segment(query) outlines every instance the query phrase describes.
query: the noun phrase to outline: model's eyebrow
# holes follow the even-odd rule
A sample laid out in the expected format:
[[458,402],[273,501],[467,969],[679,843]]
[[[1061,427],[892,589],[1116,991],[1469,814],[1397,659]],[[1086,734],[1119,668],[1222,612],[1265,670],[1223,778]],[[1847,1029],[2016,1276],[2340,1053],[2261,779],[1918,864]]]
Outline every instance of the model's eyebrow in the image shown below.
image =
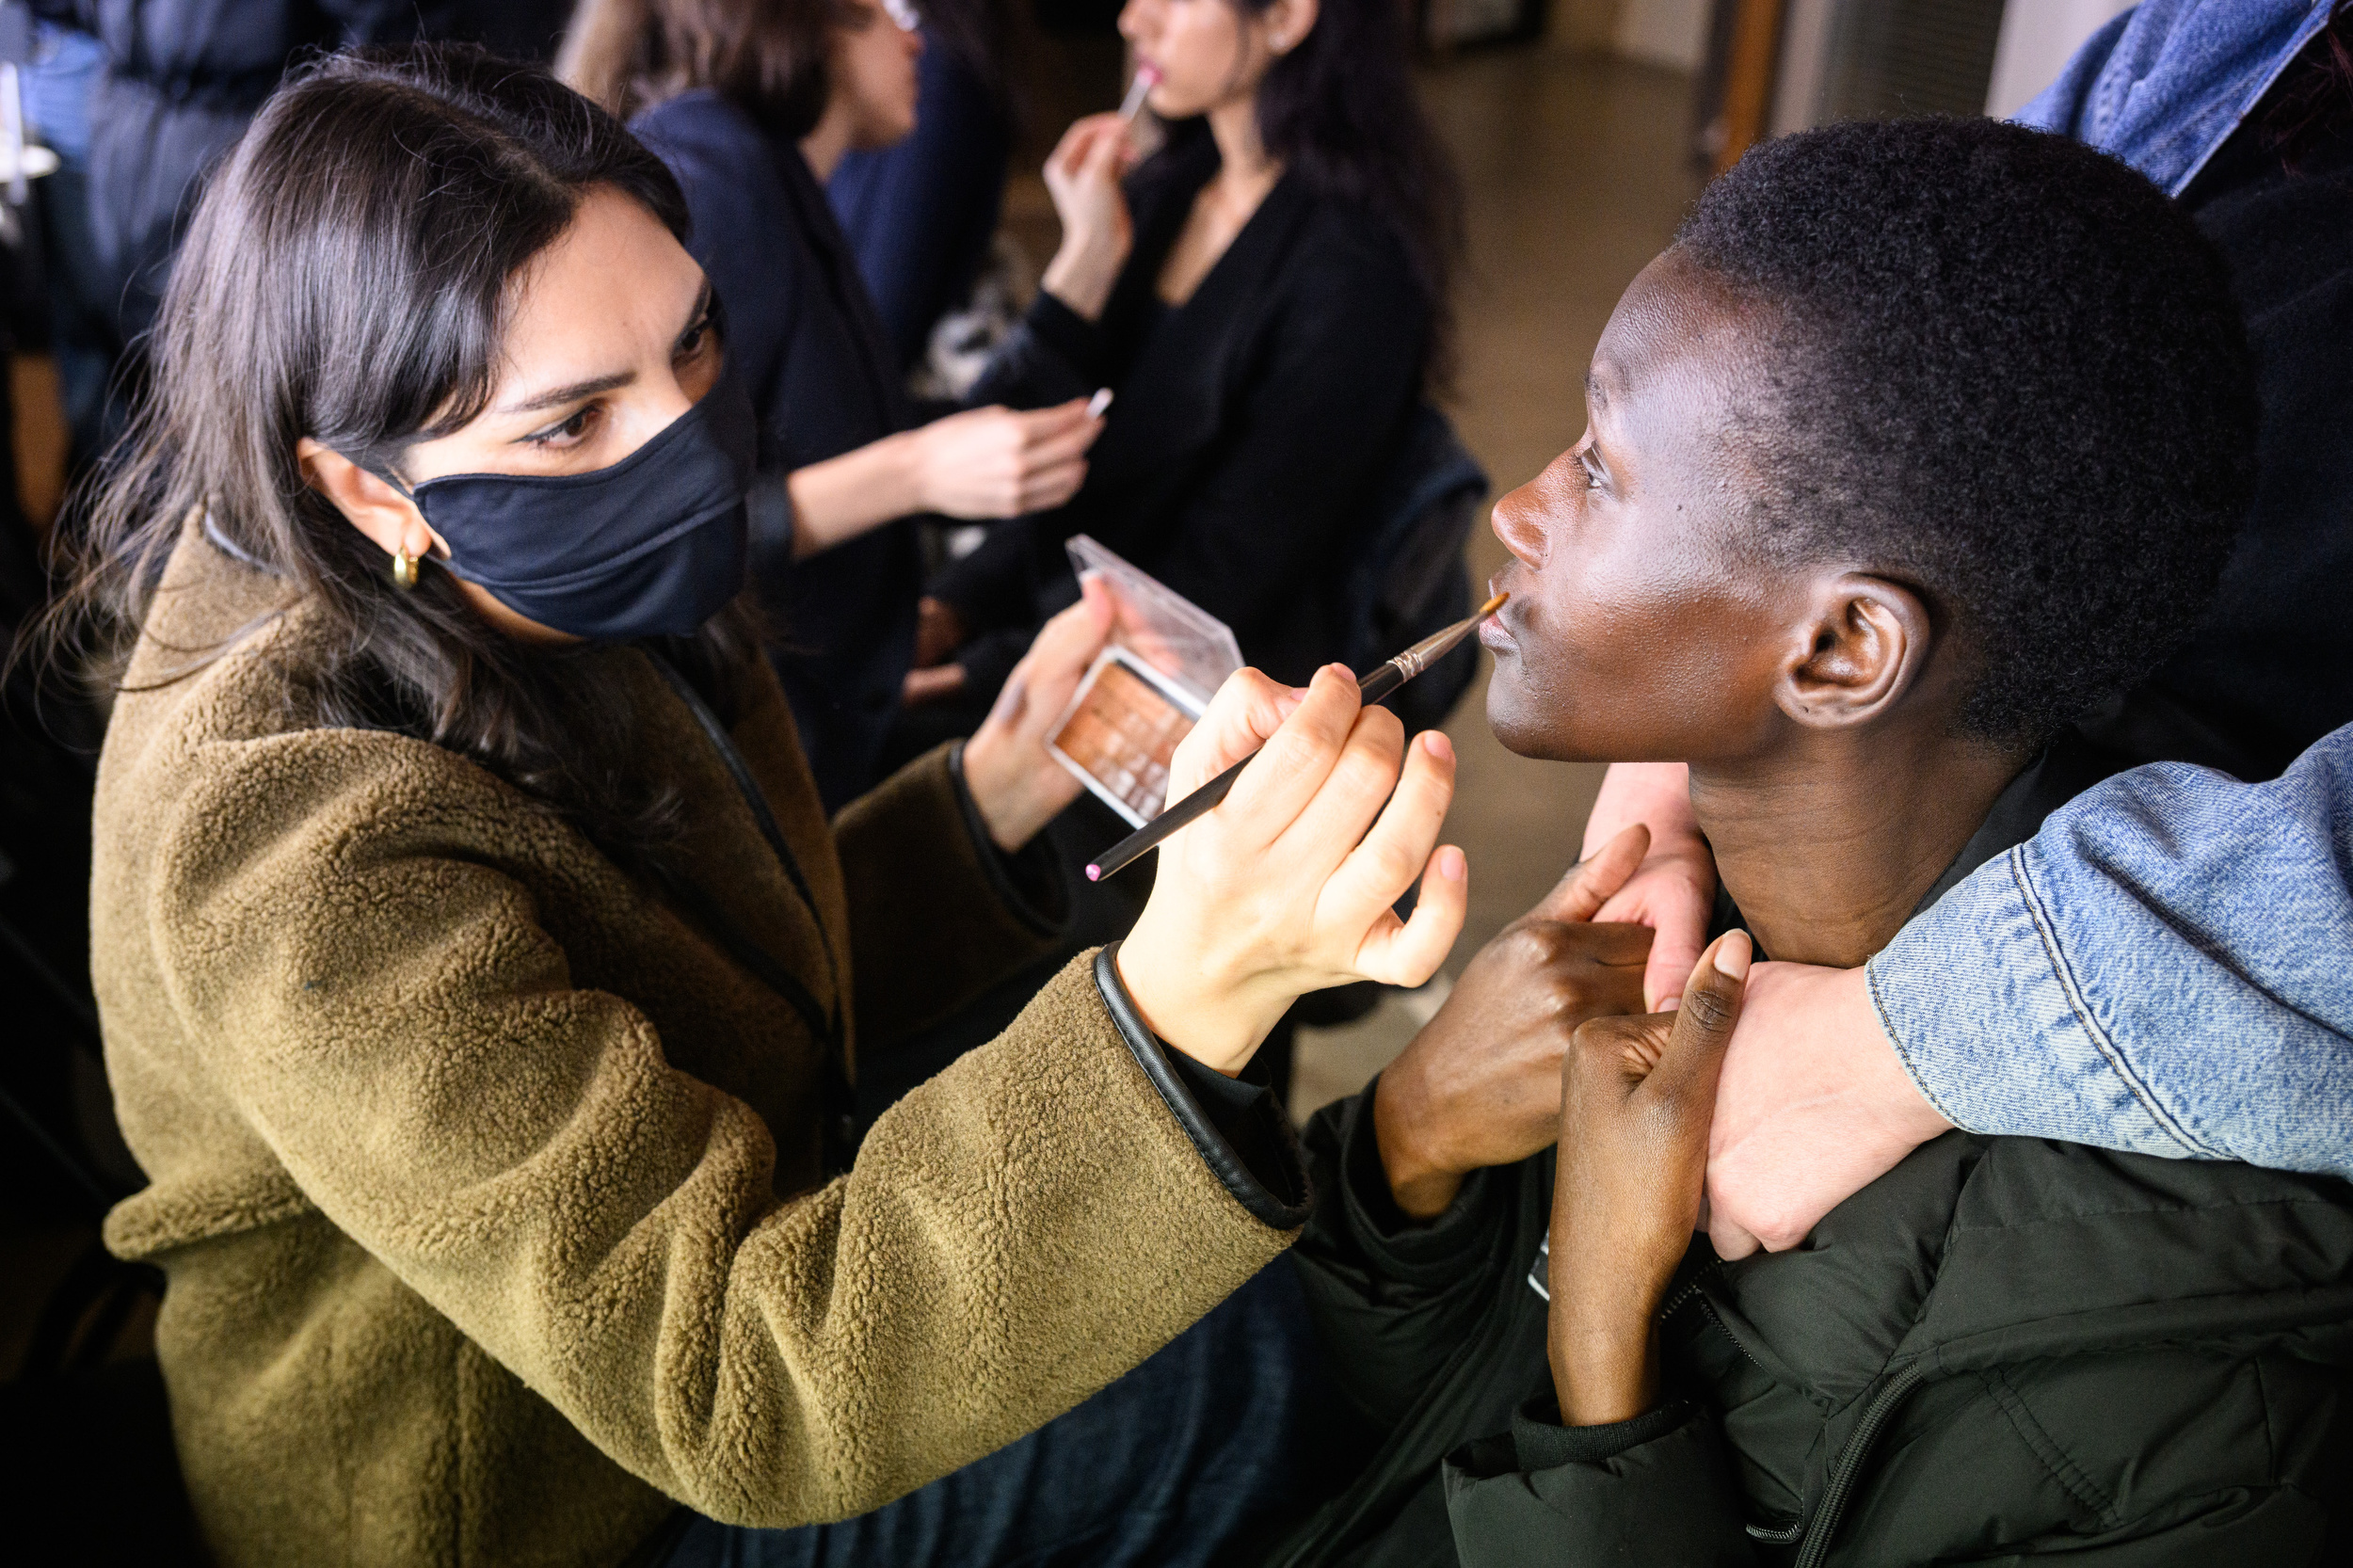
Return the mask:
[[1610,401],[1609,390],[1596,372],[1589,369],[1584,377],[1583,387],[1589,408],[1597,409],[1608,407]]
[[[504,414],[520,414],[539,411],[568,404],[632,384],[638,374],[632,369],[566,385],[533,394],[505,406],[498,411]],[[712,296],[711,282],[706,278],[680,330],[680,336],[710,311]]]

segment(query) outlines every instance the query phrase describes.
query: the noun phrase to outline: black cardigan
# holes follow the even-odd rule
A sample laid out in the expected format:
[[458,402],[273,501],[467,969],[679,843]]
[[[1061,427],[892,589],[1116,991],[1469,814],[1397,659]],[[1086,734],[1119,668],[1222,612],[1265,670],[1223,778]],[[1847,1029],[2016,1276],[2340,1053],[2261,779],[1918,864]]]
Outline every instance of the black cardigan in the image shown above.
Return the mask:
[[826,806],[836,809],[871,785],[910,664],[922,567],[915,522],[904,518],[802,562],[792,560],[789,504],[782,502],[781,480],[793,470],[840,455],[916,424],[884,330],[826,197],[796,147],[772,137],[739,108],[712,92],[696,90],[675,97],[639,115],[631,128],[668,165],[685,192],[692,219],[690,248],[724,303],[728,359],[751,393],[760,424],[759,469],[770,506],[755,502],[753,581],[775,639],[772,654]]
[[1366,209],[1310,191],[1296,174],[1282,178],[1186,303],[1172,309],[1157,298],[1157,280],[1200,190],[1220,166],[1213,140],[1194,123],[1128,181],[1136,243],[1098,324],[1086,322],[1043,293],[971,392],[969,401],[1037,408],[1111,386],[1118,394],[1080,491],[1062,508],[1002,527],[933,585],[980,636],[961,655],[977,687],[993,689],[1040,617],[1076,596],[1062,541],[1086,532],[1232,627],[1246,659],[1282,680],[1301,680],[1339,651],[1344,627],[1340,592],[1351,550],[1375,523],[1371,503],[1382,468],[1418,397],[1433,320],[1430,303],[1395,232]]

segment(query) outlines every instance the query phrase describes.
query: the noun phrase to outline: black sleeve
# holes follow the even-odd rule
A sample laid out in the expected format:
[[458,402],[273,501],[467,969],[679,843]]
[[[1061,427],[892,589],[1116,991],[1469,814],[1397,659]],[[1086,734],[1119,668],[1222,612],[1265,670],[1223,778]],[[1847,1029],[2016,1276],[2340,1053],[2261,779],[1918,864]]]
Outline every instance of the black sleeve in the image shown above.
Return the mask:
[[1079,316],[1053,295],[1041,289],[1031,306],[999,347],[964,400],[971,408],[1000,404],[1018,408],[1045,408],[1092,394],[1103,384],[1101,334],[1098,326]]
[[1172,545],[1154,560],[1153,573],[1175,591],[1231,627],[1247,648],[1342,548],[1343,534],[1373,526],[1369,511],[1381,470],[1417,392],[1427,347],[1429,311],[1400,253],[1368,240],[1321,245],[1298,258],[1215,462],[1161,529]]
[[1722,1443],[1712,1416],[1678,1400],[1628,1421],[1602,1427],[1565,1428],[1548,1393],[1529,1401],[1515,1414],[1509,1433],[1465,1445],[1445,1462],[1443,1488],[1462,1568],[1577,1568],[1602,1563],[1661,1568],[1751,1565],[1757,1561]]
[[1094,969],[1099,992],[1134,1056],[1207,1164],[1245,1209],[1269,1226],[1294,1229],[1308,1218],[1313,1192],[1296,1137],[1277,1098],[1267,1089],[1230,1079],[1165,1046],[1145,1024],[1117,974],[1115,941],[1098,952]]
[[1513,1288],[1514,1261],[1510,1256],[1519,1185],[1541,1176],[1534,1160],[1511,1169],[1473,1172],[1446,1213],[1428,1224],[1417,1224],[1396,1209],[1379,1157],[1371,1111],[1377,1081],[1357,1096],[1322,1110],[1310,1122],[1305,1139],[1308,1171],[1320,1201],[1293,1255],[1310,1306],[1342,1387],[1369,1417],[1384,1430],[1396,1424],[1440,1372],[1500,1291]]
[[1060,937],[1068,929],[1071,903],[1063,862],[1048,835],[1040,832],[1016,853],[1009,854],[997,846],[965,778],[963,764],[964,741],[957,741],[951,749],[949,766],[961,814],[990,888],[1017,918],[1040,936]]

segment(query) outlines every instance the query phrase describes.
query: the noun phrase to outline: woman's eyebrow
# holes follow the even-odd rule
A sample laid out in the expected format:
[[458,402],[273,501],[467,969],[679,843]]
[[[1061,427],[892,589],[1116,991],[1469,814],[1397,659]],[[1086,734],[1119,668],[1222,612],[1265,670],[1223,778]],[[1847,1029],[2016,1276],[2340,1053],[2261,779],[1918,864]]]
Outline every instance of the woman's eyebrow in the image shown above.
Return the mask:
[[[634,370],[616,373],[558,387],[504,406],[499,412],[505,414],[518,414],[539,411],[630,385],[637,378]],[[706,278],[680,329],[681,334],[692,328],[709,310],[712,296],[712,285]]]
[[616,373],[552,389],[506,406],[499,412],[509,414],[534,412],[559,406],[631,384],[637,378],[634,370]]

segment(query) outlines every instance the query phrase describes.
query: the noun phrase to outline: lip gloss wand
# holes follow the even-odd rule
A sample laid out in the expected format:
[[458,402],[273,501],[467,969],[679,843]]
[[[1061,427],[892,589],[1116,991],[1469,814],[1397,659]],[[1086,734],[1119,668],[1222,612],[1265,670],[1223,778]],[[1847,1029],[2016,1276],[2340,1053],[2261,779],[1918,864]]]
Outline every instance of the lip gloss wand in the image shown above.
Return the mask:
[[[1118,843],[1084,869],[1088,879],[1095,882],[1112,876],[1183,827],[1210,811],[1225,799],[1251,758],[1245,757]],[[1360,697],[1367,705],[1381,700],[1424,671],[1471,634],[1482,621],[1503,604],[1510,594],[1496,594],[1473,616],[1415,645],[1359,678]]]
[[1139,66],[1118,111],[1120,120],[1127,123],[1132,123],[1143,107],[1150,90],[1160,79],[1160,73],[1157,67],[1147,63]]

